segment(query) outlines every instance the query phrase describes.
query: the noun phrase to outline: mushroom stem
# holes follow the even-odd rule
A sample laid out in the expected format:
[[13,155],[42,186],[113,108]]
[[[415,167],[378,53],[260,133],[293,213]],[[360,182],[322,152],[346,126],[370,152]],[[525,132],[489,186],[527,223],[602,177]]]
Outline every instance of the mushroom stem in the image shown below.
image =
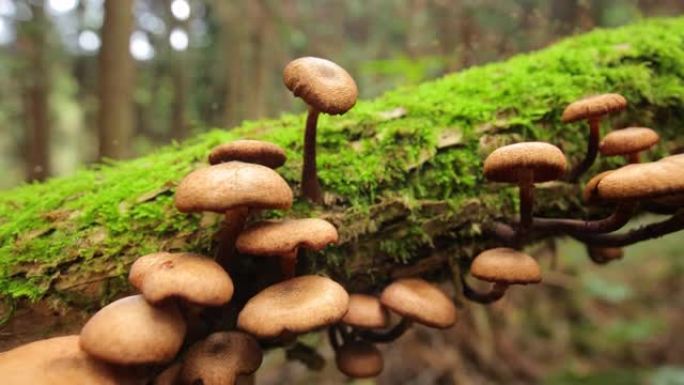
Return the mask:
[[337,352],[341,346],[338,337],[338,326],[336,325],[331,325],[328,329],[328,336],[329,342],[334,351]]
[[248,207],[238,207],[226,211],[218,234],[219,242],[217,249],[216,261],[226,270],[229,271],[229,267],[236,255],[235,243],[238,236],[243,229],[249,212]]
[[665,221],[649,224],[621,234],[572,234],[573,237],[580,241],[592,246],[611,247],[625,247],[643,241],[660,237],[684,229],[684,212],[679,212]]
[[632,164],[640,163],[640,154],[639,152],[635,152],[628,155],[627,156],[628,161],[631,165]]
[[532,219],[534,200],[534,175],[532,169],[524,169],[519,172],[519,197],[520,203],[519,210],[521,219],[519,224],[517,237],[518,239],[518,243],[523,243],[532,225]]
[[315,108],[309,105],[305,131],[303,168],[302,173],[302,194],[305,198],[314,203],[322,203],[322,194],[317,175],[316,154],[316,133],[318,116],[320,112]]
[[292,252],[282,255],[280,259],[280,263],[283,280],[287,280],[292,278],[295,276],[298,248],[295,248]]
[[504,283],[495,282],[487,293],[482,293],[477,291],[468,285],[466,281],[464,276],[461,276],[462,291],[464,296],[471,301],[483,304],[489,304],[497,301],[503,297],[506,292],[509,285]]
[[588,221],[576,219],[556,218],[533,218],[533,228],[551,232],[574,233],[586,234],[591,233],[606,233],[618,230],[624,226],[632,217],[636,208],[636,203],[621,203],[610,216],[601,219]]
[[410,327],[412,325],[412,321],[406,317],[403,317],[401,321],[396,325],[392,328],[386,331],[381,332],[377,331],[360,331],[360,336],[365,340],[370,341],[374,343],[387,343],[392,342],[403,335]]
[[597,156],[598,152],[600,136],[600,117],[588,118],[590,129],[590,133],[587,148],[587,152],[583,161],[574,167],[569,175],[568,180],[571,182],[576,182],[593,164]]

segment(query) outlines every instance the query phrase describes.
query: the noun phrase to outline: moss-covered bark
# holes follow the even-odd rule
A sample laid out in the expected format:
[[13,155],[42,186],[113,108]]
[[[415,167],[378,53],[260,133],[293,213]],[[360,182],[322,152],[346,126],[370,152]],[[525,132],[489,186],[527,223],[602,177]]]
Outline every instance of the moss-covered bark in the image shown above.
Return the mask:
[[[289,213],[266,213],[271,216],[322,216],[339,226],[342,242],[338,247],[304,257],[301,270],[324,270],[356,289],[384,282],[393,276],[440,271],[447,261],[462,262],[491,240],[484,239],[480,228],[493,218],[512,215],[515,209],[515,189],[484,183],[480,167],[485,155],[499,145],[522,140],[545,140],[560,146],[574,163],[582,158],[587,128],[585,124],[561,125],[559,116],[565,104],[588,94],[611,91],[625,95],[631,104],[628,111],[612,120],[613,126],[639,125],[655,127],[665,138],[658,152],[670,151],[684,142],[679,133],[684,122],[684,18],[650,21],[615,30],[599,31],[569,39],[541,52],[518,56],[508,61],[467,70],[417,87],[399,89],[372,101],[361,102],[349,113],[340,117],[322,116],[319,123],[319,177],[328,196],[326,207],[312,207],[300,200]],[[271,140],[287,149],[288,162],[280,171],[296,190],[302,158],[304,115],[288,115],[275,120],[248,122],[230,131],[216,130],[135,160],[106,164],[41,184],[28,185],[0,193],[0,290],[6,309],[35,299],[73,309],[87,309],[126,289],[125,276],[129,264],[138,256],[159,250],[192,250],[211,255],[219,219],[216,215],[184,215],[172,208],[174,185],[189,171],[203,164],[209,149],[219,143],[243,137]],[[545,217],[568,211],[582,217],[576,186],[557,183],[541,187],[536,212]],[[594,169],[608,165],[603,159]]]

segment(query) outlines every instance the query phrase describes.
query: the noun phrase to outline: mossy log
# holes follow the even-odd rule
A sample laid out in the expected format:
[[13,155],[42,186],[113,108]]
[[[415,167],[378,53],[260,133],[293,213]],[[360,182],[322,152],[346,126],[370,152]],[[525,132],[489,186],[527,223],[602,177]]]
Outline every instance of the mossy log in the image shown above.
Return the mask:
[[[398,89],[371,101],[363,101],[344,116],[321,116],[318,135],[319,175],[326,194],[326,205],[313,207],[300,199],[289,212],[266,212],[261,216],[324,217],[338,226],[342,243],[321,253],[306,254],[297,268],[301,271],[322,271],[345,283],[352,290],[373,290],[396,276],[419,274],[447,277],[450,265],[465,265],[476,252],[497,242],[481,233],[483,226],[495,219],[516,215],[516,189],[484,182],[481,171],[482,159],[497,146],[523,140],[550,141],[564,150],[572,164],[582,159],[588,130],[585,123],[561,124],[561,111],[570,101],[594,93],[619,92],[629,100],[629,110],[605,122],[602,130],[629,125],[651,126],[664,137],[659,148],[649,156],[656,157],[679,150],[684,138],[680,133],[684,119],[684,18],[647,21],[615,30],[600,30],[568,39],[545,50],[457,73],[418,86]],[[129,264],[141,255],[160,250],[186,250],[213,255],[221,216],[180,214],[173,206],[174,185],[188,172],[205,164],[209,150],[215,145],[241,137],[272,141],[287,149],[288,161],[279,171],[297,191],[302,160],[304,115],[287,115],[278,119],[246,122],[231,130],[214,130],[131,161],[110,162],[83,170],[72,176],[24,186],[0,193],[0,293],[6,318],[16,315],[2,334],[26,334],[25,339],[73,319],[55,317],[89,312],[127,289],[126,276]],[[578,186],[558,182],[540,186],[535,214],[541,216],[590,216],[581,204]],[[591,173],[620,162],[601,158]],[[19,320],[32,316],[30,325]]]

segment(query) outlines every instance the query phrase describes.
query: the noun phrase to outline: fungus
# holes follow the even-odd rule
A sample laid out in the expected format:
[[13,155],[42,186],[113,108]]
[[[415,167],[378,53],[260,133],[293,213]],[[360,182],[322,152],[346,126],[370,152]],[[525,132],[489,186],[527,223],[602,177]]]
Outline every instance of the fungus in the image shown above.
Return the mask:
[[336,364],[340,372],[352,378],[368,378],[378,376],[382,371],[384,366],[382,353],[371,343],[363,341],[353,341],[344,344],[336,350]]
[[275,169],[283,165],[287,159],[284,150],[279,146],[273,143],[255,140],[237,140],[231,142],[218,145],[212,149],[208,158],[209,164],[214,165],[226,162],[235,161],[262,165],[270,168]]
[[607,114],[624,110],[627,105],[627,101],[622,95],[615,93],[609,93],[588,97],[574,102],[567,106],[563,112],[561,120],[565,123],[569,123],[581,120],[587,119],[590,127],[590,133],[587,146],[587,151],[584,160],[575,166],[570,173],[569,180],[576,181],[585,172],[589,169],[594,162],[597,156],[600,137],[600,118]]
[[266,221],[260,222],[242,232],[237,238],[236,243],[237,250],[245,254],[268,256],[279,256],[284,279],[291,279],[294,275],[299,247],[317,251],[321,250],[331,244],[338,243],[338,234],[336,228],[326,220],[315,218],[307,218],[305,219],[295,219],[279,221]]
[[152,383],[152,385],[177,385],[182,365],[179,361],[169,366],[165,369],[156,377]]
[[265,289],[249,300],[238,316],[238,327],[243,330],[261,339],[273,339],[291,334],[299,334],[336,323],[344,316],[348,309],[349,296],[343,287],[333,280],[321,276],[309,275],[295,278],[275,284]]
[[597,190],[598,195],[601,199],[610,200],[636,202],[640,200],[660,198],[668,196],[675,196],[684,193],[684,180],[681,176],[681,171],[684,163],[677,159],[671,159],[667,157],[655,162],[635,164],[630,164],[614,171],[605,177],[598,183]]
[[627,157],[630,163],[640,163],[640,158],[639,153],[651,148],[659,142],[660,137],[655,131],[649,128],[641,127],[630,127],[614,131],[606,135],[599,145],[600,152],[605,156],[616,156],[621,155]]
[[157,306],[151,306],[140,294],[120,299],[109,304],[96,313],[82,328],[80,338],[80,346],[89,354],[99,359],[116,364],[146,364],[167,362],[173,359],[182,345],[186,330],[186,325],[175,303],[170,302]]
[[349,298],[349,309],[341,321],[344,324],[361,329],[382,329],[387,327],[389,322],[389,315],[387,309],[383,307],[378,298],[374,296],[363,294],[351,294]]
[[495,248],[480,253],[472,262],[470,268],[470,274],[481,280],[493,283],[493,285],[488,293],[478,293],[467,285],[464,278],[462,278],[464,295],[469,299],[481,303],[491,303],[503,297],[509,285],[518,284],[533,284],[541,282],[541,270],[536,260],[528,255],[510,248]]
[[206,339],[195,344],[189,349],[184,359],[179,377],[181,384],[226,385],[235,385],[238,376],[252,374],[259,368],[262,362],[263,354],[258,342],[252,337],[244,333],[233,331],[227,332],[217,332],[209,335]]
[[603,247],[589,246],[588,244],[587,248],[590,259],[594,262],[598,264],[605,264],[615,260],[622,259],[624,254],[622,248],[618,247]]
[[170,297],[179,297],[191,303],[204,306],[219,306],[226,303],[231,299],[233,292],[233,283],[226,271],[215,261],[207,257],[190,253],[174,253],[160,252],[138,258],[131,267],[129,274],[129,282],[140,291],[147,301],[153,304],[157,304]]
[[302,176],[302,193],[304,197],[315,203],[322,203],[322,193],[317,174],[316,157],[316,132],[318,116],[321,112],[334,115],[343,114],[355,105],[358,92],[357,87],[352,77],[340,66],[328,60],[314,57],[303,57],[292,61],[284,68],[283,79],[286,86],[296,97],[301,97],[309,106],[305,130],[304,153]]

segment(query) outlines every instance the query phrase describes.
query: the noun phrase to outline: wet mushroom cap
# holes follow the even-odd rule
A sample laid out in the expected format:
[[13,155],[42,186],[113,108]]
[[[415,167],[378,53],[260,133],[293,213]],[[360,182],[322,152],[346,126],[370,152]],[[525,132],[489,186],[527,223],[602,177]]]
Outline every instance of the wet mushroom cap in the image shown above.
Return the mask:
[[364,329],[382,329],[387,327],[389,322],[389,315],[387,309],[385,309],[378,298],[374,296],[362,294],[351,294],[349,300],[349,308],[341,322],[354,327]]
[[0,382],[4,385],[64,385],[85,384],[108,385],[143,385],[144,381],[139,374],[133,373],[131,369],[125,370],[98,360],[87,354],[79,345],[79,335],[73,335],[40,340],[26,344],[0,354]]
[[589,180],[586,184],[583,191],[583,200],[587,203],[595,203],[600,200],[598,196],[598,185],[601,180],[608,175],[614,171],[612,170],[607,170],[596,175]]
[[304,247],[311,250],[318,251],[330,245],[338,242],[338,234],[336,228],[330,223],[320,218],[307,218],[303,219],[292,219],[280,221],[265,221],[257,223],[244,231],[237,237],[236,248],[242,253],[254,255],[269,255],[273,256],[293,253],[298,247]]
[[425,325],[435,328],[448,328],[454,325],[457,318],[456,309],[451,299],[436,286],[422,279],[414,278],[406,278],[395,281],[385,288],[381,295],[380,300],[383,305],[392,311],[404,317]]
[[639,152],[650,148],[659,142],[659,136],[653,129],[642,127],[630,127],[610,132],[604,137],[599,146],[600,152],[604,155],[608,156],[621,155],[626,155]]
[[237,140],[232,142],[221,144],[213,148],[208,158],[211,165],[232,161],[239,161],[247,163],[259,164],[274,169],[280,167],[285,163],[286,159],[285,151],[279,146],[273,143],[255,140]]
[[121,365],[134,364],[164,363],[172,360],[180,349],[186,332],[185,322],[175,303],[171,302],[156,306],[150,305],[141,294],[120,299],[111,303],[103,308],[90,318],[81,331],[80,340],[81,347],[89,354],[99,359]]
[[518,183],[519,177],[520,170],[532,170],[534,182],[538,183],[558,179],[565,173],[566,165],[566,158],[560,149],[555,146],[548,143],[540,142],[522,142],[501,147],[492,152],[486,159],[484,163],[484,174],[487,179],[497,182]]
[[141,291],[146,300],[153,304],[159,303],[170,297],[178,297],[195,304],[205,306],[219,306],[228,302],[233,294],[233,284],[231,278],[217,262],[210,258],[192,253],[171,253],[161,252],[144,256],[137,259],[132,266],[129,275],[129,280],[132,285]]
[[309,105],[322,112],[329,114],[343,114],[355,105],[358,93],[356,84],[351,76],[340,66],[328,60],[314,57],[303,57],[292,61],[284,69],[283,79],[286,86],[296,97],[300,97]]
[[510,284],[524,284],[539,283],[542,279],[540,266],[535,259],[524,253],[508,248],[495,248],[480,253],[473,261],[470,268],[470,273],[475,277],[481,280],[492,282]]
[[597,189],[599,198],[607,200],[624,201],[633,201],[643,199],[651,199],[677,195],[684,193],[684,176],[681,169],[684,165],[681,161],[664,158],[656,162],[636,164],[631,164],[618,169],[605,177],[599,182]]
[[205,339],[193,345],[185,355],[179,379],[182,384],[225,385],[233,385],[238,376],[254,373],[260,366],[263,358],[262,351],[257,341],[248,334],[234,331],[227,332],[217,332],[210,335]]
[[384,365],[382,353],[372,344],[364,341],[354,341],[345,344],[339,348],[336,354],[336,363],[339,371],[352,378],[364,378],[375,377],[381,373]]
[[243,330],[259,338],[275,338],[291,333],[296,334],[306,332],[338,322],[348,310],[349,296],[343,287],[333,280],[321,276],[309,275],[295,278],[273,285],[265,289],[249,300],[238,316],[238,327]]
[[566,107],[562,115],[562,121],[565,123],[591,118],[599,117],[610,113],[624,110],[627,106],[627,101],[622,95],[615,93],[609,93],[589,97],[573,102]]
[[222,213],[233,208],[245,206],[256,208],[287,209],[292,205],[293,193],[285,180],[273,170],[265,166],[235,161],[232,161],[198,169],[186,176],[177,187],[175,197],[175,204],[177,209],[182,212],[193,212],[210,211]]

